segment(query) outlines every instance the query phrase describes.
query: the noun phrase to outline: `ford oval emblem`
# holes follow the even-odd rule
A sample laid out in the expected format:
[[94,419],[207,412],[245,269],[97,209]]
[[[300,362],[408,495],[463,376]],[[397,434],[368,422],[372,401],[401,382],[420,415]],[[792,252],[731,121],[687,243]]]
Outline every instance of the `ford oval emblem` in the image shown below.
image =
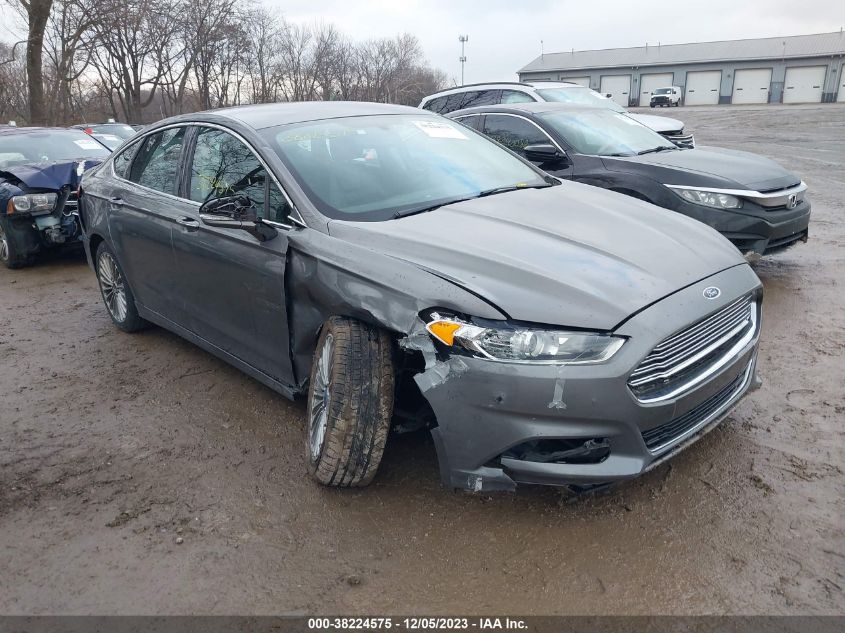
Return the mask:
[[721,291],[718,287],[712,286],[703,289],[703,294],[704,298],[711,300],[718,298],[721,295]]

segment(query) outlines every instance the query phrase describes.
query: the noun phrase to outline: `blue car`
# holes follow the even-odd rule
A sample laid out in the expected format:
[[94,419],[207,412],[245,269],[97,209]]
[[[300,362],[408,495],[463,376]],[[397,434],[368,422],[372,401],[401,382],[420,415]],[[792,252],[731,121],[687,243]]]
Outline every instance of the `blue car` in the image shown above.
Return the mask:
[[58,128],[10,128],[0,129],[0,261],[9,268],[18,268],[31,264],[39,253],[49,249],[80,245],[81,234],[77,211],[77,190],[80,179],[85,170],[97,165],[110,155],[109,149],[97,140],[83,131]]

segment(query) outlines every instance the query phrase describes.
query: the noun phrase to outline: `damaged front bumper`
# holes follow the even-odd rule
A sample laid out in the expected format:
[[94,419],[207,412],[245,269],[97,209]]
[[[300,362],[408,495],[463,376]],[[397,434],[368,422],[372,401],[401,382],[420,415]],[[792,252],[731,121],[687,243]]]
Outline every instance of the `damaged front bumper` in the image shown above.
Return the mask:
[[[429,364],[415,380],[434,411],[438,424],[432,431],[444,486],[477,491],[512,490],[519,483],[590,486],[632,478],[663,462],[715,426],[756,382],[756,356],[759,327],[752,340],[706,381],[676,397],[654,403],[643,403],[634,396],[627,384],[629,376],[656,344],[698,319],[690,317],[690,305],[700,311],[702,283],[686,288],[637,314],[614,332],[630,339],[609,362],[593,365],[537,365],[496,362],[473,357],[453,356]],[[706,280],[706,284],[720,287],[724,297],[737,297],[757,290],[759,282],[746,266],[729,269]],[[672,428],[671,439],[654,448],[647,438]]]

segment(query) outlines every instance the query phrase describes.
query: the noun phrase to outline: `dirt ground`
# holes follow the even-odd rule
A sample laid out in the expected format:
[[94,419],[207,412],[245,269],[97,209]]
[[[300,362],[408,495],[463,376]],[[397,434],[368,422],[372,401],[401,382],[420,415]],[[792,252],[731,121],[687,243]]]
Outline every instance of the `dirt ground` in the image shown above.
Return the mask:
[[304,464],[304,405],[290,402],[172,334],[159,329],[127,336],[110,325],[92,274],[80,257],[64,256],[23,271],[0,270],[0,614],[268,614],[272,613],[767,614],[828,614],[845,612],[845,459],[845,217],[845,106],[826,106],[681,108],[661,113],[683,119],[699,142],[748,150],[770,156],[806,179],[814,206],[810,241],[757,265],[766,293],[759,369],[765,386],[745,399],[721,426],[666,466],[603,494],[572,499],[557,489],[524,487],[514,494],[476,496],[446,491],[440,486],[432,443],[426,434],[391,437],[377,481],[366,490],[342,491],[323,489],[308,478]]

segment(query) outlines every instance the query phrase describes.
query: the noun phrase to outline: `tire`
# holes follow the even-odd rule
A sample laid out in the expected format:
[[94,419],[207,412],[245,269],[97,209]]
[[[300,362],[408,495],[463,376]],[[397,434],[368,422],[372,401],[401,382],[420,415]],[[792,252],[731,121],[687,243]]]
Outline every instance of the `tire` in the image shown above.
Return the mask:
[[349,318],[333,317],[325,323],[315,350],[308,394],[307,423],[305,447],[309,473],[321,484],[338,487],[360,487],[369,484],[375,475],[384,451],[392,417],[395,381],[392,341],[386,332]]
[[7,220],[0,217],[0,260],[8,269],[18,269],[32,264],[32,258],[26,255],[20,253],[14,237],[11,233],[13,230]]
[[655,108],[655,104],[650,104],[651,109],[652,108]]
[[147,327],[149,323],[140,316],[137,310],[133,294],[126,281],[126,277],[113,251],[106,242],[102,242],[97,249],[95,261],[98,282],[105,307],[113,323],[121,330],[128,333],[135,332]]

